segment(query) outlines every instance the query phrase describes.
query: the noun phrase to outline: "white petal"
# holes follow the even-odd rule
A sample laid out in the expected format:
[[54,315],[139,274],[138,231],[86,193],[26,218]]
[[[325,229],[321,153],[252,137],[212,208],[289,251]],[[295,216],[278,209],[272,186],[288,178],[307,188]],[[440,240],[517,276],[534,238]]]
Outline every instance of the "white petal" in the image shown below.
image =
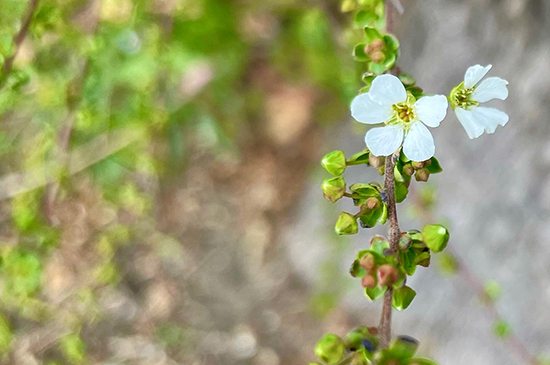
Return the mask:
[[473,100],[475,100],[481,103],[486,102],[490,100],[495,99],[505,100],[508,96],[508,91],[507,87],[508,83],[506,80],[496,77],[492,77],[486,79],[482,82],[476,87],[472,96]]
[[464,87],[468,89],[476,85],[489,71],[492,67],[492,65],[485,66],[476,65],[471,67],[466,71],[464,79]]
[[407,95],[405,88],[401,82],[396,76],[385,74],[376,77],[373,81],[369,92],[370,96],[373,101],[383,105],[390,105],[406,101]]
[[365,136],[365,141],[369,150],[376,156],[387,156],[393,154],[400,146],[403,140],[403,130],[401,126],[397,125],[390,126],[387,126],[370,129]]
[[406,157],[414,161],[424,161],[429,159],[435,155],[435,147],[434,140],[430,132],[426,126],[420,122],[416,122],[411,127],[405,139],[403,146],[403,151]]
[[478,107],[472,109],[472,115],[473,121],[482,127],[487,133],[491,134],[495,132],[498,125],[505,126],[509,119],[508,115],[504,112],[493,108]]
[[460,108],[456,108],[455,111],[457,117],[462,125],[466,131],[470,139],[477,138],[482,135],[484,131],[483,127],[476,122],[473,117],[472,111]]
[[375,124],[382,123],[390,119],[392,111],[391,105],[383,105],[373,102],[368,93],[364,93],[359,95],[353,99],[351,106],[351,113],[354,119],[362,123],[369,124]]
[[445,118],[448,106],[448,101],[446,96],[440,95],[433,96],[426,96],[421,98],[417,101],[415,105],[419,120],[429,127],[438,127],[441,121]]

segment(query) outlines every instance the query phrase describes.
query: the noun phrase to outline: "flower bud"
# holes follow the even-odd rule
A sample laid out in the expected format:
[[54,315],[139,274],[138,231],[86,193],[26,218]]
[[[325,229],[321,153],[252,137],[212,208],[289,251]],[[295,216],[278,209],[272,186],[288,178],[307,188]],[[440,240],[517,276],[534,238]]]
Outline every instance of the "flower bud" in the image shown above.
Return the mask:
[[371,197],[367,199],[365,203],[366,207],[371,210],[377,209],[380,205],[380,203],[378,199],[374,197]]
[[377,281],[375,277],[367,274],[362,279],[361,283],[364,288],[372,289],[376,287],[377,283]]
[[377,51],[372,53],[371,58],[374,63],[380,63],[384,62],[386,58],[383,52],[379,51]]
[[377,168],[381,167],[385,165],[385,157],[381,156],[375,156],[374,154],[370,153],[369,156],[369,164],[374,167]]
[[405,251],[409,248],[412,243],[412,240],[411,236],[406,233],[402,233],[399,239],[398,244],[399,250],[404,251]]
[[383,50],[385,47],[384,41],[383,40],[378,38],[379,39],[374,39],[371,43],[374,50],[379,51]]
[[345,179],[341,176],[331,178],[323,180],[322,188],[324,197],[328,200],[333,203],[337,201],[342,198],[345,192],[346,186]]
[[411,163],[408,163],[403,166],[403,173],[409,176],[412,176],[414,173],[414,169]]
[[416,170],[423,168],[425,165],[424,161],[411,161],[411,163],[412,167]]
[[423,227],[422,232],[423,241],[430,250],[434,252],[439,252],[445,249],[447,245],[449,238],[449,232],[444,226],[440,225],[427,225]]
[[335,364],[339,362],[343,357],[346,350],[344,341],[338,336],[334,334],[326,334],[317,344],[315,348],[315,352],[316,356],[324,362],[330,364]]
[[369,252],[370,253],[367,253],[361,258],[360,263],[361,267],[363,267],[367,272],[371,272],[375,267],[376,266],[376,262],[375,258],[373,254]]
[[358,231],[358,224],[355,216],[349,213],[345,212],[341,212],[336,223],[335,228],[335,232],[339,235],[347,235],[356,234]]
[[321,163],[326,170],[331,174],[335,176],[339,176],[342,175],[346,168],[346,158],[344,152],[339,150],[335,150],[325,155],[322,160]]
[[399,279],[399,273],[397,268],[392,265],[388,264],[386,264],[379,267],[378,272],[378,278],[380,287],[392,285],[398,281]]
[[418,170],[417,170],[415,174],[415,179],[418,181],[427,182],[429,178],[430,174],[429,170],[426,168],[422,168]]

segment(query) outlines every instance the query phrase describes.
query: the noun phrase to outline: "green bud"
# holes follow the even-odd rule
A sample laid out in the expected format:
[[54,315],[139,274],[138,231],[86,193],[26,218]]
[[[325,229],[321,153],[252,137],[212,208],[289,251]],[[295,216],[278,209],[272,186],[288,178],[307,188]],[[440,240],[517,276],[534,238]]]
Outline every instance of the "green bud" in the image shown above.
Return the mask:
[[344,356],[346,350],[344,341],[338,336],[334,334],[326,334],[317,344],[315,348],[315,352],[316,356],[324,362],[328,364],[335,364],[339,362]]
[[397,268],[390,264],[385,264],[380,266],[377,273],[380,287],[392,285],[399,280],[399,272]]
[[369,156],[369,164],[374,167],[377,168],[383,167],[385,164],[385,157],[381,156],[375,156],[374,154],[370,153]]
[[418,170],[417,170],[415,174],[415,178],[417,182],[418,181],[427,182],[429,178],[430,174],[429,170],[426,168],[422,168]]
[[512,331],[511,325],[508,322],[500,320],[495,323],[493,327],[493,331],[495,335],[498,339],[502,339],[502,340],[507,338],[511,335]]
[[398,244],[399,250],[404,251],[408,249],[411,245],[412,244],[412,240],[411,236],[406,233],[402,233],[399,239]]
[[419,342],[415,339],[409,336],[398,336],[390,345],[390,351],[394,353],[399,355],[399,357],[404,358],[411,358],[417,351],[419,346]]
[[401,288],[395,290],[392,299],[392,305],[396,310],[401,311],[407,308],[411,303],[416,295],[416,292],[411,288],[405,285]]
[[335,150],[325,155],[322,160],[321,163],[326,170],[331,174],[335,176],[339,176],[342,175],[346,168],[346,158],[344,152],[339,150]]
[[427,225],[423,227],[422,232],[423,241],[430,250],[434,252],[440,252],[444,250],[449,240],[449,232],[444,226],[440,225]]
[[346,190],[346,182],[342,176],[339,176],[323,180],[322,188],[324,197],[328,200],[333,203],[337,201],[342,198]]
[[341,212],[336,223],[335,228],[335,232],[339,235],[347,235],[356,234],[358,231],[358,224],[355,216],[349,213],[345,212]]

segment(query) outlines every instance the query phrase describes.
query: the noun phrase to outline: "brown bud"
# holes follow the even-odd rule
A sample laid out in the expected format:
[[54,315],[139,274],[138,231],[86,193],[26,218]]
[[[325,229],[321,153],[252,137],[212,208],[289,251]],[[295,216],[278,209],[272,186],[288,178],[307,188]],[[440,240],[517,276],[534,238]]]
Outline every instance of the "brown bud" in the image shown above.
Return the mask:
[[372,53],[371,58],[374,63],[380,63],[384,61],[385,60],[385,56],[383,52],[379,51],[377,51]]
[[366,204],[365,204],[369,209],[373,210],[379,207],[379,201],[378,199],[374,197],[371,197],[366,200]]
[[430,174],[429,170],[426,168],[422,168],[418,170],[417,170],[415,174],[415,178],[417,181],[421,181],[425,182],[428,181]]
[[374,39],[371,44],[374,50],[379,51],[383,50],[385,45],[382,39]]
[[363,267],[367,272],[371,272],[374,268],[376,264],[374,255],[371,253],[367,253],[361,258],[360,263],[361,267]]
[[411,161],[411,163],[412,167],[416,170],[423,168],[425,165],[424,161]]
[[362,286],[366,288],[372,289],[376,287],[377,283],[377,281],[375,277],[371,275],[365,275],[362,279]]
[[414,174],[414,170],[413,166],[409,163],[408,163],[403,166],[403,173],[409,176],[412,176]]
[[368,327],[368,332],[373,335],[378,335],[379,331],[377,327]]
[[381,287],[385,286],[392,285],[398,281],[399,277],[399,273],[397,269],[393,266],[389,264],[386,264],[379,267],[378,271],[378,275],[379,283]]
[[374,167],[377,168],[384,166],[385,162],[385,157],[381,156],[375,156],[374,154],[370,153],[369,156],[369,164]]

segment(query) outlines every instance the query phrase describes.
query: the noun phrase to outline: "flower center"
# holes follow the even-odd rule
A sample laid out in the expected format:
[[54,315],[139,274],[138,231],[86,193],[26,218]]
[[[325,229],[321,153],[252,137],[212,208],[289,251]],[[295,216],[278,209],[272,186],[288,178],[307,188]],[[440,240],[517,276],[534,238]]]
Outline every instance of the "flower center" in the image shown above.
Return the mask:
[[392,118],[385,124],[390,125],[398,125],[402,126],[405,131],[408,131],[417,118],[417,114],[414,106],[416,99],[409,93],[405,102],[393,104],[392,107]]
[[460,84],[451,91],[451,103],[453,110],[457,107],[467,110],[470,110],[472,107],[479,106],[479,102],[475,101],[471,97],[476,87],[468,88],[469,89],[464,88],[464,83]]

